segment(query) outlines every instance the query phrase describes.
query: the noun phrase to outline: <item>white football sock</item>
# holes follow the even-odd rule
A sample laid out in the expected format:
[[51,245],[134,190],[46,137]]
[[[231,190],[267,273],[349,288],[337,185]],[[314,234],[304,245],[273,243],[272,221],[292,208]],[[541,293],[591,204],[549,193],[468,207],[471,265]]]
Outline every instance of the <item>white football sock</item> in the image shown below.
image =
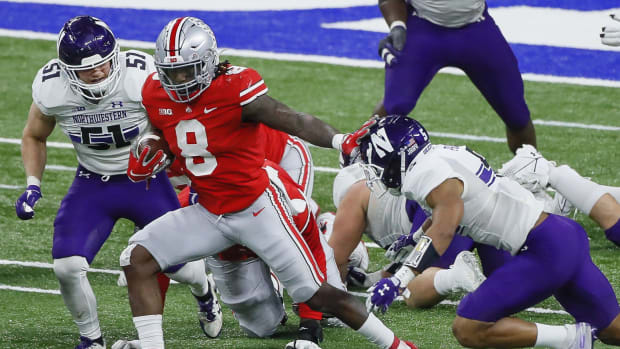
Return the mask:
[[205,264],[203,260],[197,260],[186,264],[175,273],[165,273],[168,277],[177,282],[188,285],[193,295],[201,297],[200,296],[205,296],[209,289],[207,277],[205,270]]
[[456,286],[455,281],[454,269],[440,269],[435,275],[433,280],[433,284],[436,291],[439,295],[444,296],[448,295],[453,292],[454,287]]
[[371,342],[381,347],[382,348],[387,349],[391,346],[394,341],[395,337],[394,333],[379,320],[373,313],[369,313],[369,315],[367,319],[361,327],[356,331],[365,337]]
[[567,348],[569,343],[573,340],[576,332],[575,329],[575,325],[554,326],[536,323],[537,331],[537,337],[535,347],[550,347],[554,349],[563,349]]
[[147,315],[132,318],[137,331],[141,346],[144,349],[164,349],[164,344],[162,324],[162,314],[157,314],[155,315]]
[[582,212],[589,215],[592,208],[599,199],[607,192],[604,187],[583,177],[567,165],[563,165],[556,167],[551,167],[549,174],[549,183],[554,189],[560,193],[572,204]]
[[80,335],[92,339],[96,339],[102,336],[98,319],[96,298],[87,278],[87,271],[89,266],[85,258],[80,256],[72,256],[65,258],[55,259],[53,263],[53,269],[59,281],[60,289],[64,302],[79,330]]
[[613,196],[616,201],[620,203],[620,187],[602,186],[604,185],[600,186],[608,193]]

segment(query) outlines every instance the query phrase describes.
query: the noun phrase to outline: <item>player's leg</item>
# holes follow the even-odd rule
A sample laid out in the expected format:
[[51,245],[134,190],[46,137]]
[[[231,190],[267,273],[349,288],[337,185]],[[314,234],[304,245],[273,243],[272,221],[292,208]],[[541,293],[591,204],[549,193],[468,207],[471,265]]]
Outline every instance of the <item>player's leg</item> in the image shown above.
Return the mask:
[[[328,284],[320,265],[309,245],[320,244],[318,228],[313,217],[309,212],[307,204],[303,204],[303,199],[295,186],[285,185],[286,179],[277,175],[277,169],[267,170],[270,175],[271,184],[263,195],[246,210],[238,212],[235,220],[228,220],[224,218],[220,224],[230,224],[230,230],[242,233],[242,242],[269,265],[285,287],[294,302],[305,302],[314,310],[334,315],[382,348],[398,347],[400,340],[379,320],[373,315],[369,315],[361,301],[353,296]],[[306,222],[313,226],[315,237],[302,237],[297,225]],[[403,348],[407,348],[406,343],[402,342]],[[251,212],[261,212],[256,216]]]
[[220,293],[220,298],[233,312],[242,330],[252,337],[268,337],[275,333],[278,327],[286,318],[281,296],[274,288],[268,266],[258,258],[251,258],[241,261],[227,261],[214,257],[207,257],[207,262]]
[[163,306],[157,285],[157,274],[162,270],[188,260],[197,260],[209,255],[213,255],[233,245],[235,241],[224,232],[216,222],[221,218],[210,213],[200,205],[193,205],[167,213],[149,224],[130,239],[129,246],[121,253],[120,262],[127,277],[130,303],[136,327],[143,347],[163,348],[162,315]]
[[583,231],[575,228],[572,221],[564,217],[549,215],[544,221],[530,232],[523,247],[527,247],[488,277],[477,290],[465,296],[458,306],[456,319],[453,324],[453,332],[460,343],[467,347],[493,347],[512,348],[536,346],[537,347],[568,348],[570,343],[574,341],[580,327],[574,325],[560,326],[551,326],[526,322],[509,316],[543,300],[568,283],[579,269],[582,262],[581,256],[587,253],[587,237]]
[[[164,271],[166,276],[158,275],[158,281],[163,300],[170,281],[165,278],[171,278],[180,283],[188,285],[192,294],[196,299],[199,307],[198,312],[199,324],[207,337],[213,338],[218,336],[221,329],[222,319],[219,304],[215,304],[214,292],[210,292],[210,288],[203,261],[199,260],[170,267]],[[150,180],[148,192],[144,185],[140,184],[143,190],[136,193],[139,204],[124,212],[124,217],[134,221],[138,227],[142,227],[161,216],[180,207],[181,202],[171,185],[165,173],[161,172],[154,178]],[[209,306],[216,307],[209,310]],[[178,233],[170,232],[174,235]]]
[[115,214],[117,198],[110,192],[117,184],[102,182],[101,177],[84,169],[80,166],[74,181],[62,201],[54,223],[54,234],[52,252],[54,272],[59,281],[60,289],[64,302],[79,330],[82,343],[94,342],[91,347],[104,346],[97,311],[97,304],[95,296],[87,277],[87,271],[90,264],[110,234],[116,219]]
[[485,10],[485,20],[473,23],[455,32],[451,38],[455,41],[450,43],[452,64],[463,69],[488,102],[505,123],[508,145],[513,154],[521,144],[530,144],[536,146],[535,130],[530,118],[530,113],[524,98],[524,88],[517,61],[509,45],[492,18]]
[[292,179],[301,187],[305,195],[311,206],[311,210],[315,216],[318,215],[319,210],[319,206],[312,198],[314,178],[314,167],[311,154],[309,149],[305,142],[294,136],[289,136],[282,158],[279,164],[282,169],[287,172]]
[[608,280],[593,262],[589,253],[589,245],[584,229],[576,222],[567,220],[567,224],[573,225],[575,230],[583,232],[583,246],[581,253],[572,257],[581,261],[579,268],[570,281],[554,293],[556,298],[564,308],[569,313],[578,321],[590,324],[598,338],[605,344],[620,345],[620,307],[615,293]]
[[565,165],[559,166],[551,166],[549,170],[549,184],[566,198],[573,205],[596,221],[606,233],[607,238],[611,241],[620,246],[620,205],[618,201],[620,198],[620,188],[601,185],[583,177],[569,166]]
[[439,70],[446,65],[444,59],[442,51],[444,43],[438,37],[444,29],[416,16],[409,16],[407,23],[407,40],[397,64],[385,67],[385,79],[383,108],[375,108],[376,110],[383,109],[385,115],[394,114],[407,115],[413,110],[421,93]]

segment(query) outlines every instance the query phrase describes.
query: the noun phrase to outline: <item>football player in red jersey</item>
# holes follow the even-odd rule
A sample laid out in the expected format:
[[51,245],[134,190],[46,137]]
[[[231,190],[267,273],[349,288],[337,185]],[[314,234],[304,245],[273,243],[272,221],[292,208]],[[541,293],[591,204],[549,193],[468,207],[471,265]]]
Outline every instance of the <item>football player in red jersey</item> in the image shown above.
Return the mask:
[[[135,234],[121,255],[120,262],[127,276],[130,303],[142,348],[163,348],[162,304],[157,285],[157,272],[171,265],[216,254],[238,243],[248,247],[267,263],[287,289],[294,302],[305,302],[315,310],[333,314],[381,348],[416,348],[412,343],[402,341],[378,319],[368,312],[358,299],[325,283],[325,257],[320,248],[312,249],[309,245],[320,244],[318,229],[304,196],[289,176],[274,163],[265,162],[264,150],[260,147],[259,124],[263,124],[299,137],[318,146],[338,148],[347,156],[359,148],[356,140],[367,132],[367,125],[352,134],[340,134],[331,126],[308,114],[297,112],[267,95],[267,87],[261,76],[253,69],[220,64],[215,37],[210,28],[198,18],[184,17],[172,20],[161,32],[156,42],[155,62],[158,72],[147,79],[142,91],[143,103],[154,127],[162,131],[173,153],[182,160],[182,165],[198,195],[199,204],[182,208],[164,215]],[[132,159],[128,174],[144,178],[151,169]]]
[[[287,320],[279,290],[273,287],[269,268],[255,253],[241,245],[235,245],[215,256],[211,256],[206,259],[222,301],[233,311],[240,326],[251,337],[267,337],[273,335],[281,323]],[[306,144],[298,138],[285,133],[260,124],[260,136],[265,139],[260,142],[264,148],[266,158],[278,164],[297,183],[309,202],[312,213],[316,218],[318,207],[311,199],[314,173],[311,154]],[[323,337],[320,321],[323,317],[322,313],[310,309],[305,303],[298,304],[298,314],[301,319],[297,338],[298,342],[305,341],[308,346],[319,343]],[[326,254],[327,280],[333,286],[344,289],[333,257],[333,253],[326,240],[321,239]],[[178,196],[182,207],[197,203],[198,194],[185,185]],[[167,169],[168,176],[178,184],[185,184],[189,183],[179,164],[175,163]]]

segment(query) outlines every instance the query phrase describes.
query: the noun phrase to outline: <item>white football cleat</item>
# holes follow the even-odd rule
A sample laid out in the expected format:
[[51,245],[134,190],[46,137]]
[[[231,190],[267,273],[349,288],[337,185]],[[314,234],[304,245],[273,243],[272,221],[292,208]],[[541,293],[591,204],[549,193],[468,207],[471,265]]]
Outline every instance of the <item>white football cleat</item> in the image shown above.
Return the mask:
[[285,347],[285,349],[321,349],[319,345],[311,341],[307,340],[299,340],[299,339],[292,342],[289,342]]
[[547,187],[549,178],[549,172],[552,167],[555,167],[555,163],[547,160],[531,145],[526,144],[517,149],[515,156],[501,167],[498,171],[499,175],[510,178],[516,181],[527,189],[532,192],[537,192],[543,190]]
[[197,298],[198,306],[199,306],[198,315],[199,323],[202,330],[205,335],[210,338],[217,338],[221,332],[223,324],[223,317],[220,305],[215,292],[215,286],[210,274],[208,277],[209,288],[208,292],[211,296],[209,300],[205,302],[201,301]]
[[483,273],[476,257],[471,251],[461,251],[456,257],[454,263],[449,268],[457,272],[458,277],[455,278],[455,285],[453,289],[455,291],[459,291],[472,292],[478,288],[480,284],[486,280],[486,278]]
[[590,324],[584,322],[576,323],[575,333],[575,337],[573,341],[569,345],[568,349],[592,349],[592,329]]
[[118,340],[112,345],[111,349],[142,349],[141,345],[139,340]]
[[553,198],[550,202],[545,202],[545,211],[558,215],[565,216],[569,216],[573,211],[573,216],[576,215],[576,210],[574,206],[562,195],[558,192],[556,192]]

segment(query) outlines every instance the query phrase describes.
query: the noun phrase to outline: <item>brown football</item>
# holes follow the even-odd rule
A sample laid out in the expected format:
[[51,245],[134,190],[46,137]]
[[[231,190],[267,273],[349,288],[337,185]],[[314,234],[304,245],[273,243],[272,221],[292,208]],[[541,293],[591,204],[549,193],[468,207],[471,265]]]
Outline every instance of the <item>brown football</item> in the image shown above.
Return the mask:
[[142,134],[138,139],[136,143],[135,149],[134,156],[138,159],[144,148],[148,146],[150,149],[144,161],[147,162],[161,149],[167,156],[168,161],[171,161],[174,157],[166,141],[163,136],[163,133],[159,130],[153,129]]

